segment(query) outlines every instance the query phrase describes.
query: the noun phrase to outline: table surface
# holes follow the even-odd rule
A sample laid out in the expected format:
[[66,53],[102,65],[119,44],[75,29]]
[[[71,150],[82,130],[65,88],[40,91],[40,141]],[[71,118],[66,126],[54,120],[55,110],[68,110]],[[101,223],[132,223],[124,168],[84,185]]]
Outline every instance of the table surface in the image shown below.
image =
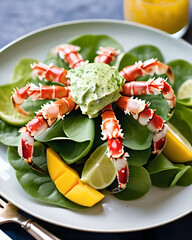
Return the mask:
[[[0,30],[1,34],[0,41],[0,48],[4,46],[19,37],[41,27],[60,22],[83,19],[115,19],[122,20],[124,19],[123,10],[123,0],[110,0],[110,5],[108,0],[73,0],[69,1],[65,0],[48,0],[44,1],[38,0],[16,0],[18,1],[10,0],[0,0]],[[119,239],[142,240],[162,239],[166,240],[171,239],[178,240],[182,239],[191,240],[192,232],[192,214],[190,214],[178,220],[163,226],[143,231],[127,233],[95,233],[83,232],[60,227],[45,222],[35,218],[38,223],[43,226],[62,239],[72,239],[70,240],[79,239],[108,239],[115,240]],[[11,224],[5,224],[0,226],[1,229],[14,240],[35,239],[23,230],[18,225],[9,223]],[[190,1],[190,14],[191,18],[188,30],[183,39],[191,43],[192,43],[192,1]],[[27,217],[32,217],[27,214],[22,212]]]

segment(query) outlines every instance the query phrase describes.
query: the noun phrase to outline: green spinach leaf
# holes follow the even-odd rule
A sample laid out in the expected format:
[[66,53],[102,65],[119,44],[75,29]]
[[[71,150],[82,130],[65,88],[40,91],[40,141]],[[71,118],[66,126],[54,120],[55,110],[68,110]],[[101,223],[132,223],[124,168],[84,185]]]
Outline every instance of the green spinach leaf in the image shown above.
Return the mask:
[[134,166],[142,166],[146,164],[151,154],[151,147],[148,148],[143,150],[139,150],[125,149],[125,152],[128,152],[129,156],[127,159],[128,163]]
[[183,164],[176,164],[171,162],[162,154],[157,157],[157,158],[153,160],[148,164],[146,168],[150,174],[153,186],[154,185],[160,187],[172,187],[177,184],[179,185],[186,186],[192,183],[192,175],[191,166]]
[[157,58],[158,60],[159,61],[164,62],[164,58],[160,50],[156,47],[152,45],[142,45],[137,47],[136,47],[130,50],[129,53],[133,55],[135,57],[142,61],[143,61],[153,58]]
[[[77,38],[70,41],[70,44],[76,45],[80,47],[80,52],[82,55],[84,60],[89,60],[89,62],[94,62],[94,59],[97,55],[97,53],[96,53],[99,49],[99,47],[112,47],[116,49],[117,50],[121,50],[119,51],[123,52],[123,48],[121,45],[121,44],[111,37],[106,35],[95,35],[88,34],[77,37]],[[113,62],[111,62],[111,65],[115,65],[117,61],[117,60]]]
[[192,184],[192,162],[188,163],[185,165],[188,167],[184,173],[178,180],[176,184],[182,186],[190,186],[188,185]]
[[22,108],[26,111],[31,113],[36,112],[42,108],[42,106],[54,100],[43,99],[42,101],[41,99],[34,101],[29,97],[29,98],[25,100],[26,101],[22,104]]
[[139,98],[145,100],[145,101],[150,103],[149,108],[153,109],[154,111],[155,109],[155,113],[161,117],[164,121],[168,121],[170,117],[169,116],[170,111],[170,107],[167,102],[165,98],[161,95],[141,95],[143,96],[139,96]]
[[[23,159],[18,156],[17,149],[16,147],[8,147],[8,151],[7,153],[9,162],[16,171],[16,176],[18,180],[18,181],[22,187],[27,193],[33,197],[46,203],[50,203],[56,205],[66,208],[73,209],[83,209],[83,207],[76,204],[72,202],[67,199],[61,194],[60,194],[55,185],[52,181],[48,174],[46,175],[41,174],[35,171],[28,166]],[[46,168],[47,164],[46,162],[46,158],[43,145],[37,142],[35,143],[34,156],[34,160],[40,167],[45,168]]]
[[171,119],[170,118],[170,123],[174,125],[183,135],[189,142],[191,145],[192,143],[192,109],[189,108],[177,102],[174,113]]
[[45,132],[44,132],[40,135],[35,137],[36,140],[42,142],[46,143],[47,142],[54,140],[60,140],[58,139],[64,140],[62,139],[67,139],[67,137],[63,131],[63,120],[61,119],[59,120],[57,120],[51,127],[46,129]]
[[149,148],[151,145],[152,140],[153,136],[153,133],[149,131],[147,127],[140,125],[140,124],[137,120],[133,119],[133,117],[129,115],[122,115],[120,119],[120,121],[123,131],[124,134],[123,145],[131,149],[136,150],[143,150]]
[[128,52],[129,53],[125,53],[122,58],[119,64],[118,70],[120,71],[124,68],[128,66],[133,65],[140,60],[138,59],[140,58],[138,58],[134,56]]
[[149,173],[150,175],[151,173],[151,175],[162,171],[169,170],[174,170],[178,168],[171,162],[162,154],[160,154],[157,158],[153,159],[147,166],[146,168]]
[[50,53],[49,52],[44,62],[45,63],[48,65],[51,64],[53,64],[53,66],[58,66],[56,67],[64,68],[68,70],[69,68],[68,64],[59,57],[59,55],[55,56],[54,56]]
[[78,112],[74,112],[69,115],[65,116],[64,120],[58,120],[52,127],[48,129],[41,135],[36,137],[36,140],[43,142],[45,142],[48,146],[52,147],[55,151],[59,153],[64,160],[69,164],[71,164],[79,160],[89,153],[93,144],[94,140],[95,132],[95,124],[94,120],[85,115],[79,114]]
[[148,173],[144,167],[139,166],[135,166],[129,165],[130,174],[128,183],[126,189],[119,193],[115,194],[115,198],[116,197],[122,200],[133,200],[141,197],[146,194],[149,190],[151,186],[151,181],[149,173]]
[[77,142],[81,142],[85,141],[90,140],[93,142],[95,134],[94,127],[94,120],[85,115],[79,114],[75,112],[72,113],[66,117],[64,119],[63,129],[66,135],[72,140]]
[[[79,52],[82,56],[84,60],[88,60],[90,62],[94,62],[94,58],[98,55],[96,53],[100,46],[105,47],[114,47],[114,48],[123,52],[123,49],[121,45],[116,40],[109,36],[105,35],[97,35],[85,34],[87,35],[82,35],[70,41],[69,44],[76,45],[80,47],[80,51]],[[54,66],[63,67],[61,68],[69,69],[69,67],[67,63],[61,59],[58,55],[55,58],[50,52],[45,59],[45,63],[48,64],[53,63]],[[115,61],[111,62],[111,65],[117,65],[118,63],[119,58],[118,57]]]
[[176,96],[178,91],[178,90],[182,83],[189,79],[192,79],[192,65],[188,62],[184,60],[175,60],[168,63],[168,65],[170,65],[175,76],[175,82],[173,86]]

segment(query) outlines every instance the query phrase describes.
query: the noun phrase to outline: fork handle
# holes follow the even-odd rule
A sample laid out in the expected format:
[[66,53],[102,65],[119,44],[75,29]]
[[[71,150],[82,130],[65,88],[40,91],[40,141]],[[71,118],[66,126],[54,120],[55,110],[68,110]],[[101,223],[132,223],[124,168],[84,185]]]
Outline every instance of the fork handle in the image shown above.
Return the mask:
[[39,240],[61,240],[41,226],[31,219],[28,220],[22,223],[22,228],[23,228],[36,239]]

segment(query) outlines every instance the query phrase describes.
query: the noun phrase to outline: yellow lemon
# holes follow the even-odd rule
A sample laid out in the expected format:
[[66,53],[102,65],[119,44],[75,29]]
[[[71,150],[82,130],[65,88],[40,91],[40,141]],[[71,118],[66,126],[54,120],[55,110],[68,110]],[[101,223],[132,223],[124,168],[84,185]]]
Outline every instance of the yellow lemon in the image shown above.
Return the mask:
[[178,163],[182,163],[192,161],[192,147],[190,143],[188,141],[174,126],[169,123],[168,124],[168,129],[166,137],[166,141],[165,146],[163,150],[163,153],[170,161]]

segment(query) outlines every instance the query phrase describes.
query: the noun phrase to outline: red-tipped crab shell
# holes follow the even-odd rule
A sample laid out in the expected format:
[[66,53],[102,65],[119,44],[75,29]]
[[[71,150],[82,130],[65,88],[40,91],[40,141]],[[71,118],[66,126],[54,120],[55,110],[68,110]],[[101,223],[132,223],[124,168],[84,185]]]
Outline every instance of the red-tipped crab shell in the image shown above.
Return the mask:
[[174,82],[174,76],[169,66],[160,62],[156,59],[150,59],[144,62],[140,61],[134,65],[123,68],[119,73],[117,69],[108,65],[118,57],[120,51],[111,47],[100,47],[97,52],[98,56],[95,57],[95,63],[86,63],[79,52],[80,47],[68,44],[62,44],[53,48],[51,52],[53,56],[57,55],[69,65],[72,69],[68,71],[63,68],[54,67],[52,64],[48,65],[40,62],[32,65],[32,73],[34,77],[47,81],[60,83],[66,86],[46,86],[30,84],[23,88],[16,90],[12,97],[12,101],[15,108],[20,114],[28,115],[21,107],[26,98],[31,97],[34,101],[38,99],[52,99],[56,100],[45,105],[36,113],[36,117],[31,120],[25,127],[20,130],[21,134],[20,143],[18,149],[19,155],[34,169],[42,173],[46,173],[32,161],[33,153],[34,137],[40,135],[58,119],[62,118],[73,110],[78,104],[83,114],[89,115],[89,117],[97,117],[101,112],[102,120],[102,130],[103,140],[107,140],[107,154],[112,160],[117,171],[117,175],[118,185],[110,191],[115,193],[125,189],[127,183],[129,178],[129,171],[127,159],[128,153],[124,153],[123,140],[123,134],[119,122],[116,118],[112,105],[112,101],[127,114],[131,114],[134,119],[154,133],[153,140],[153,154],[157,155],[162,151],[165,141],[167,127],[161,117],[156,114],[154,110],[149,108],[149,103],[133,97],[148,94],[161,94],[165,97],[172,111],[175,105],[175,95],[173,90],[166,80],[161,78],[151,79],[145,82],[141,81],[135,81],[138,77],[144,75],[163,74],[167,74],[171,81]]

